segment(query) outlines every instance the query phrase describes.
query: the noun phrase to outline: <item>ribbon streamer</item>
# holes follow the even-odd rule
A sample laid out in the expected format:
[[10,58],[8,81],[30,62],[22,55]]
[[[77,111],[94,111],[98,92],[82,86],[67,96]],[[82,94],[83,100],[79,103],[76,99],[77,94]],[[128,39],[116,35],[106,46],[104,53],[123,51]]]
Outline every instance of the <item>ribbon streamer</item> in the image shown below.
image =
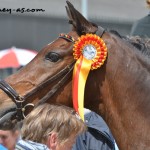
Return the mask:
[[79,113],[81,118],[82,118],[83,121],[84,119],[84,91],[87,78],[91,67],[92,61],[87,60],[87,59],[82,56],[77,60],[77,61],[75,65],[73,76],[73,99],[76,100],[72,102],[74,102],[74,106],[75,110]]

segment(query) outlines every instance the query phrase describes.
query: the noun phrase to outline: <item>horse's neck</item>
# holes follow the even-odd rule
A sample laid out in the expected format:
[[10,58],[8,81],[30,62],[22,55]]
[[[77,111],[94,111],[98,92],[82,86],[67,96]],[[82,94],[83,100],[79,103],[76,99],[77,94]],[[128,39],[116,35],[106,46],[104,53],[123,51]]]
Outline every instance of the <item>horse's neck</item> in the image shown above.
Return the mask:
[[[149,83],[150,79],[150,73],[146,67],[147,63],[141,60],[140,56],[132,51],[127,49],[122,52],[117,54],[116,51],[113,55],[109,54],[109,56],[106,67],[105,81],[104,81],[102,90],[105,110],[104,117],[106,121],[111,129],[114,136],[121,150],[141,150],[150,149],[150,128],[149,123],[150,125],[150,119],[148,119],[150,115],[150,85]],[[117,57],[120,53],[121,56]],[[104,91],[107,90],[107,92]]]

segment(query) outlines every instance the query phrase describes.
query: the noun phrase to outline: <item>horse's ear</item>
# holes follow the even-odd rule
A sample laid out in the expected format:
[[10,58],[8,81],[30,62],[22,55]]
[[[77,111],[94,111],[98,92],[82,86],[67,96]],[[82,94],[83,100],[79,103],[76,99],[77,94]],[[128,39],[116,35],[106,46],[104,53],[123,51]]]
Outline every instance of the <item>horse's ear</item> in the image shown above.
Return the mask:
[[88,33],[95,33],[97,30],[97,25],[94,25],[96,24],[90,22],[84,17],[82,17],[84,16],[80,14],[69,1],[66,1],[67,4],[66,9],[69,19],[69,23],[73,25],[73,30],[74,30],[79,34],[77,35],[82,35]]

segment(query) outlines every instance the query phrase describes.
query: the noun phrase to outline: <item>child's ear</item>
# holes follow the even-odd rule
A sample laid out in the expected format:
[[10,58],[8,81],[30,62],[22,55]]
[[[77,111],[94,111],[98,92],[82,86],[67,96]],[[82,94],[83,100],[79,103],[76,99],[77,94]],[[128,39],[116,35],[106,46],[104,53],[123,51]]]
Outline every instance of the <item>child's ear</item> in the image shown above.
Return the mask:
[[49,135],[48,142],[48,147],[51,149],[56,149],[56,147],[58,143],[57,133],[52,133]]
[[17,129],[14,133],[16,137],[19,137],[20,135],[20,131],[18,130]]

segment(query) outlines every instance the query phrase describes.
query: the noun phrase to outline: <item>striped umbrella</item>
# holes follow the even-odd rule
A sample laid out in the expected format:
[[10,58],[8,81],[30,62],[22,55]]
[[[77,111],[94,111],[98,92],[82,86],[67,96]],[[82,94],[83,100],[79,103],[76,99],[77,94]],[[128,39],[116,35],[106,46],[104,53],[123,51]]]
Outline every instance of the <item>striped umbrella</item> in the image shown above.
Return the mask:
[[0,69],[9,68],[18,68],[18,67],[26,65],[28,63],[36,56],[37,52],[33,50],[24,49],[13,47],[8,49],[2,50],[0,52]]

